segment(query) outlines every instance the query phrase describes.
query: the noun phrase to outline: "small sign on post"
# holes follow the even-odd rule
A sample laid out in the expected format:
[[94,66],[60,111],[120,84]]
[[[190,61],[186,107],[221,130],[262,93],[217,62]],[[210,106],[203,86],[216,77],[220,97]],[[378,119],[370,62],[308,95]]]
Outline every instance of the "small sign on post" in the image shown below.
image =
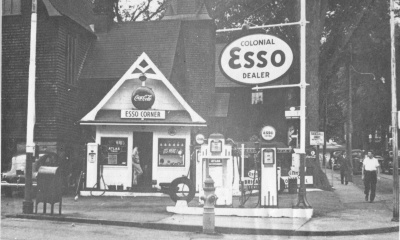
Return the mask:
[[323,145],[324,143],[324,132],[312,131],[310,131],[310,145],[318,145],[316,146]]

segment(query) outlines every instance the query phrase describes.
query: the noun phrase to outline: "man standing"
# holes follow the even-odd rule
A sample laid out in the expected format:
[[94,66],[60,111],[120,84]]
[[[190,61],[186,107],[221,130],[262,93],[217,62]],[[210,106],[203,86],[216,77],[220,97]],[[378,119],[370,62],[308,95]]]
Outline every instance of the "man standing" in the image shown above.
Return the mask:
[[368,151],[367,157],[365,158],[363,162],[362,173],[362,178],[364,181],[365,190],[364,192],[366,195],[364,200],[368,201],[369,191],[371,191],[370,198],[369,197],[370,202],[374,202],[377,179],[380,179],[379,174],[380,174],[379,169],[380,165],[377,159],[373,157],[372,151]]
[[348,174],[349,169],[348,165],[346,151],[345,153],[344,151],[342,156],[338,156],[339,161],[340,165],[340,172],[341,180],[341,184],[346,184],[347,186],[349,177],[348,175],[349,173]]

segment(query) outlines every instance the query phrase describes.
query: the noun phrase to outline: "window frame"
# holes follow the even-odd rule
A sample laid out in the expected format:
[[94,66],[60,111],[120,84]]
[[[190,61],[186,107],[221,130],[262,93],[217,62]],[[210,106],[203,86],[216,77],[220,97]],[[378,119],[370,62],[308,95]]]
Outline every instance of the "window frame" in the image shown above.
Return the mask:
[[77,51],[78,39],[76,35],[71,33],[67,33],[65,43],[65,81],[67,84],[75,86],[77,83]]
[[[2,15],[5,16],[16,16],[21,15],[21,9],[22,1],[20,0],[3,0],[2,3]],[[7,9],[6,7],[9,3],[9,7]],[[16,3],[18,4],[15,4]]]
[[[187,166],[186,165],[186,139],[184,138],[158,138],[158,153],[157,166],[160,167],[173,167],[178,168]],[[164,162],[164,156],[169,156],[175,158],[181,158],[181,164],[175,164],[160,163],[162,158]],[[180,144],[177,146],[161,146],[161,144],[172,144]],[[169,149],[173,150],[173,153],[169,152],[163,153],[165,149],[166,150],[170,150]]]

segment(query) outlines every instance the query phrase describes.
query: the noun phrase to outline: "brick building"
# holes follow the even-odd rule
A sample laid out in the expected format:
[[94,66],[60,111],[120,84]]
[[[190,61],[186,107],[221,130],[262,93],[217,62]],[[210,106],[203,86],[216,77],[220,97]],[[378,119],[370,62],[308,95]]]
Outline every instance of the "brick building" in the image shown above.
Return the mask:
[[[79,108],[81,84],[79,78],[88,52],[96,36],[90,28],[90,24],[94,23],[94,17],[91,4],[86,1],[74,0],[67,1],[57,0],[39,0],[38,3],[36,77],[36,112],[35,141],[45,149],[63,154],[70,154],[72,158],[76,159],[81,140],[81,131],[75,123],[81,117]],[[25,151],[27,102],[30,40],[31,1],[13,0],[3,1],[2,34],[2,146],[2,166],[7,167],[11,155],[18,151]]]

